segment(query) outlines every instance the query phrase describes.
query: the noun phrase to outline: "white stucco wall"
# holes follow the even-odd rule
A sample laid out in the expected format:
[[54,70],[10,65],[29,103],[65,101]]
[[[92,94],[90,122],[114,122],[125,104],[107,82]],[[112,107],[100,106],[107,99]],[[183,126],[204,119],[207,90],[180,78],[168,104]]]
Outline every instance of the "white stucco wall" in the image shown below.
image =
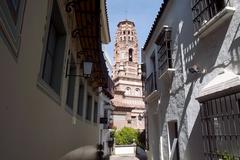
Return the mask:
[[[203,159],[203,150],[201,140],[201,129],[199,113],[199,104],[195,98],[199,96],[201,89],[205,86],[215,77],[225,69],[231,71],[236,74],[239,74],[240,69],[239,48],[239,40],[240,32],[239,28],[240,6],[238,0],[231,0],[232,4],[236,9],[233,16],[224,22],[204,38],[194,37],[193,25],[191,11],[191,1],[189,0],[176,1],[170,0],[158,24],[148,45],[143,52],[147,69],[147,78],[153,70],[150,57],[155,49],[157,53],[155,42],[160,32],[163,25],[167,25],[172,27],[172,55],[174,60],[173,65],[176,70],[173,75],[173,78],[166,80],[158,80],[158,89],[160,93],[160,98],[148,104],[149,117],[149,123],[150,151],[154,160],[162,158],[167,160],[169,155],[167,129],[167,122],[173,120],[177,120],[178,124],[179,140],[179,147],[180,159],[184,160]],[[188,70],[193,64],[197,64],[207,71],[206,73],[200,74],[191,74]],[[163,138],[163,148],[159,147],[157,151],[154,146],[155,141],[159,141],[161,135]],[[153,116],[156,111],[158,119],[159,131],[159,135],[154,124]],[[163,151],[163,155],[161,155],[161,150]],[[156,104],[158,100],[160,103]]]
[[[7,160],[12,160],[16,159],[23,160],[56,160],[68,152],[85,145],[96,145],[99,141],[99,125],[76,116],[77,100],[76,96],[73,113],[66,110],[66,100],[67,80],[62,73],[62,83],[60,101],[57,102],[39,86],[39,81],[38,81],[43,51],[43,47],[45,42],[44,37],[49,19],[49,11],[51,7],[51,1],[45,0],[37,1],[31,0],[27,0],[22,27],[20,47],[18,57],[14,57],[9,48],[7,48],[6,41],[0,36],[0,73],[2,73],[0,80],[0,125],[1,130],[0,139],[1,143],[0,148],[0,159]],[[93,95],[93,100],[98,101],[98,98],[85,81],[87,92]],[[61,12],[66,19],[65,6],[61,6]],[[76,83],[75,93],[78,94],[78,86]],[[67,35],[67,44],[69,39]],[[65,52],[67,55],[68,48]],[[63,67],[66,68],[65,62]],[[58,1],[62,4],[63,1]],[[68,22],[64,21],[65,25]]]

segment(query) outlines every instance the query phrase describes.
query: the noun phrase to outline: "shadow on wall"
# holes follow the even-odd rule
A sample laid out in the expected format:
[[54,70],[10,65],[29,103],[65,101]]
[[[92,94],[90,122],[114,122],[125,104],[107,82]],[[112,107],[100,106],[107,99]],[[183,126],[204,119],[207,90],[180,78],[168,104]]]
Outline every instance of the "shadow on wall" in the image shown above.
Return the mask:
[[234,36],[232,43],[229,49],[230,54],[232,62],[232,67],[236,74],[240,74],[240,67],[239,63],[240,59],[240,36],[237,37],[238,34],[240,34],[239,31],[240,27],[240,23],[239,23],[235,33]]
[[200,115],[199,113],[195,123],[193,127],[193,129],[189,138],[188,145],[187,143],[186,151],[184,157],[185,160],[202,160],[204,159],[203,154],[204,156],[203,149],[202,139],[201,130],[201,120]]
[[[228,20],[215,30],[205,37],[195,41],[193,44],[183,49],[184,55],[184,61],[186,65],[185,70],[187,74],[188,72],[186,79],[186,84],[193,82],[191,81],[196,81],[199,77],[201,83],[205,75],[205,74],[198,73],[200,74],[193,74],[189,73],[188,69],[192,66],[194,65],[198,65],[202,68],[207,69],[207,73],[211,73],[214,69],[219,68],[223,68],[229,65],[230,64],[217,64],[216,66],[216,61],[218,60],[219,54],[222,48],[222,52],[226,52],[224,50],[223,43],[224,41],[229,28],[230,22],[230,20]],[[225,54],[227,53],[222,53]]]
[[191,96],[193,92],[194,84],[195,83],[191,83],[191,85],[188,91],[188,93],[185,99],[184,106],[184,108],[182,112],[181,119],[179,125],[179,133],[180,135],[183,125],[184,124],[188,123],[184,121],[186,121],[185,117],[186,119],[187,106],[188,106],[191,99]]

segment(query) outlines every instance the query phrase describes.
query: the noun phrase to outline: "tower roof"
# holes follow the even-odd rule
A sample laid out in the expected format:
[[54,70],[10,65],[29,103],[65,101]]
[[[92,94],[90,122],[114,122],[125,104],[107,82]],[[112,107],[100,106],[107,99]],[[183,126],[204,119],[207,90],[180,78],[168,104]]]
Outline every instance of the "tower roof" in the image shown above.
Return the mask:
[[117,26],[119,27],[121,24],[128,24],[126,23],[131,24],[134,26],[135,26],[134,22],[127,20],[123,20],[125,21],[120,21]]

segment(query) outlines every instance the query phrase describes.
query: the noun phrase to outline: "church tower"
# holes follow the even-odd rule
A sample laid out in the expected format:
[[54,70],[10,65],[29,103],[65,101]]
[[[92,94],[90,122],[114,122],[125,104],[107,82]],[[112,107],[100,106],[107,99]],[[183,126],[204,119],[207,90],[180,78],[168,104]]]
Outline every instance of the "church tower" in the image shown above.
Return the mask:
[[113,125],[120,129],[124,126],[142,130],[144,129],[144,113],[145,109],[144,104],[142,92],[141,69],[141,65],[138,62],[138,44],[136,31],[134,22],[126,20],[120,22],[117,26],[114,53],[114,61],[112,77],[113,76],[115,95],[114,93],[114,98],[112,101],[113,105],[115,108],[113,114]]

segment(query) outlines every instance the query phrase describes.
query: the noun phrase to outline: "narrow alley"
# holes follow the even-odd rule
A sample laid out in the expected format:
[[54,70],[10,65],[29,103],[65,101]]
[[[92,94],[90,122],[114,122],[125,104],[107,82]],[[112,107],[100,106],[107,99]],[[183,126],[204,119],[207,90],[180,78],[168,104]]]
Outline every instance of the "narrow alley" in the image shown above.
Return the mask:
[[136,160],[240,160],[240,5],[239,0],[0,0],[0,131],[0,160]]

